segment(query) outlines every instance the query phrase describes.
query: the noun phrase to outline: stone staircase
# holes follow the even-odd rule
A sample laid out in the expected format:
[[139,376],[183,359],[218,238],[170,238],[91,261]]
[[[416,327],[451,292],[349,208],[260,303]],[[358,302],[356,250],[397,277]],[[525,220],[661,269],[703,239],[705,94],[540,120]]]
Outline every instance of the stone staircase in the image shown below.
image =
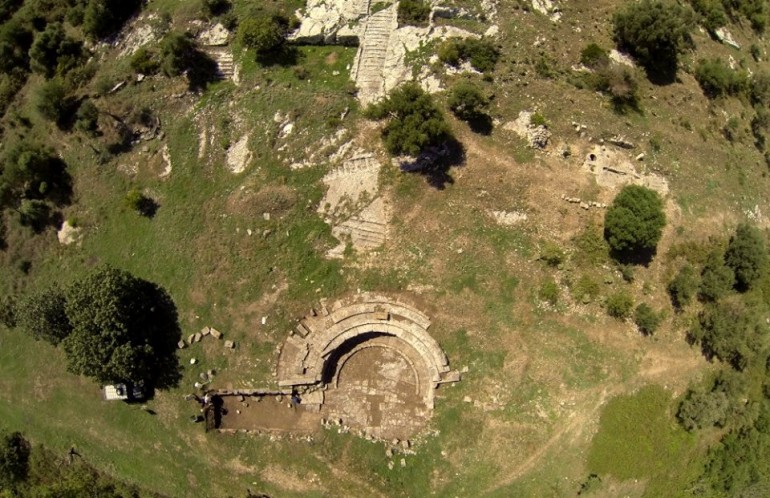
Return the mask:
[[356,216],[342,223],[333,229],[332,233],[338,240],[345,240],[346,237],[350,237],[354,247],[365,250],[369,250],[379,248],[384,244],[386,239],[387,225],[373,220],[364,219]]
[[215,61],[217,65],[217,77],[222,80],[229,79],[233,79],[235,72],[235,65],[232,53],[227,47],[219,46],[209,46],[204,49],[207,55]]
[[375,101],[384,95],[384,78],[383,71],[391,33],[397,25],[397,4],[394,4],[368,17],[357,56],[357,62],[354,73],[354,79],[359,90],[359,100],[365,105]]

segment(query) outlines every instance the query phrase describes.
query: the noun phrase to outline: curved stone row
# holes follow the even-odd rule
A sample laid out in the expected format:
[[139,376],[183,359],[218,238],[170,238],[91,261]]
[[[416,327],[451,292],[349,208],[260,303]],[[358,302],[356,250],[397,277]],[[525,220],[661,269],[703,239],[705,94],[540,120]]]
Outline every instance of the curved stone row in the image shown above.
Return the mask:
[[335,352],[349,342],[372,334],[371,338],[336,360],[341,361],[365,344],[384,340],[408,357],[419,373],[420,388],[428,405],[433,406],[433,390],[439,383],[446,382],[450,375],[448,360],[440,346],[426,330],[432,325],[427,316],[413,307],[399,302],[389,301],[385,298],[369,296],[368,300],[347,304],[337,304],[329,311],[324,304],[321,308],[322,314],[314,312],[297,325],[295,334],[291,334],[281,349],[278,367],[278,386],[307,386],[319,384],[324,381],[324,373]]

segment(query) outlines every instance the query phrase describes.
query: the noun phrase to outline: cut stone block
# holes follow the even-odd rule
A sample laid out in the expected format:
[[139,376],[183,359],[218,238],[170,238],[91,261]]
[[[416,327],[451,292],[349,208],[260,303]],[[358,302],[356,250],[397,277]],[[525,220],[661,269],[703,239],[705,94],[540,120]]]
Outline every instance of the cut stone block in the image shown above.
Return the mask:
[[224,346],[227,348],[234,349],[235,347],[235,345],[233,341],[228,340],[224,342]]
[[216,329],[212,327],[211,329],[210,327],[210,333],[214,338],[219,339],[222,337],[222,333]]
[[195,334],[191,334],[188,338],[187,340],[188,344],[192,344],[194,341]]
[[210,327],[206,326],[207,327],[203,327],[200,332],[202,336],[206,336],[210,334]]
[[186,344],[184,340],[180,340],[178,343],[178,348],[180,349],[184,349],[186,346]]
[[200,342],[200,341],[202,337],[203,336],[199,333],[195,333],[193,337],[194,342]]

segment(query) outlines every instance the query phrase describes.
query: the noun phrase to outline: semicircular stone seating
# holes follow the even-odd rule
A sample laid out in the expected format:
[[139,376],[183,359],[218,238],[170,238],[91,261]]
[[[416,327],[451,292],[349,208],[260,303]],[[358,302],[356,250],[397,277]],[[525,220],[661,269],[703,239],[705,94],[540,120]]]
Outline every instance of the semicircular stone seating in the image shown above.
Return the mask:
[[[459,373],[450,370],[448,359],[439,345],[428,332],[431,322],[429,318],[412,306],[377,296],[366,295],[351,304],[336,303],[331,311],[322,303],[320,312],[314,311],[302,320],[291,333],[281,349],[277,371],[279,387],[322,387],[336,380],[323,377],[326,371],[337,368],[329,363],[344,361],[355,351],[371,346],[388,347],[401,353],[414,368],[420,391],[428,407],[433,408],[434,389],[441,383],[459,381]],[[351,344],[353,349],[347,351]]]

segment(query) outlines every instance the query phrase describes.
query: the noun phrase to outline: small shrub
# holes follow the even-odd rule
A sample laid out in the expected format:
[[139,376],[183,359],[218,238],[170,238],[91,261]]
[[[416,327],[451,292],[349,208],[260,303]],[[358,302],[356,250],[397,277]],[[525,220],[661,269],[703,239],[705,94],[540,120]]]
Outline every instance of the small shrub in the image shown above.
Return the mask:
[[[738,301],[723,300],[713,304],[706,305],[698,317],[698,321],[688,333],[688,340],[692,343],[700,343],[702,351],[707,358],[716,358],[730,365],[736,370],[741,371],[745,369],[755,356],[764,348],[766,332],[765,319],[758,316],[755,310]],[[766,356],[760,359],[764,365]]]
[[157,73],[160,68],[160,64],[155,53],[144,47],[140,47],[131,58],[130,64],[133,71],[138,74],[151,75]]
[[546,242],[541,250],[539,259],[545,262],[548,266],[557,267],[563,263],[565,259],[565,255],[562,249],[557,244],[550,242]]
[[98,129],[98,117],[99,113],[98,109],[91,100],[85,100],[80,106],[76,114],[75,128],[89,135],[95,135]]
[[765,106],[770,105],[770,72],[762,70],[755,73],[752,77],[749,85],[751,102],[756,106],[761,105]]
[[545,118],[541,113],[535,112],[530,117],[530,125],[535,126],[535,127],[542,126],[547,127],[547,122]]
[[737,227],[735,235],[731,237],[725,256],[725,264],[734,271],[736,284],[738,290],[746,290],[750,288],[757,282],[767,269],[768,261],[767,249],[765,243],[764,238],[757,228],[744,223]]
[[168,76],[178,76],[192,67],[195,56],[196,48],[195,43],[190,36],[184,33],[176,32],[171,32],[160,42],[160,55],[161,61],[160,65],[164,73]]
[[63,122],[70,106],[67,91],[63,83],[58,79],[53,79],[41,84],[37,89],[34,96],[35,107],[42,117],[48,120],[58,124]]
[[11,295],[4,295],[0,297],[0,324],[1,324],[8,328],[12,328],[16,327],[16,308],[17,304],[15,298]]
[[398,22],[401,24],[416,26],[427,26],[431,9],[429,4],[427,4],[422,0],[400,0],[398,7]]
[[609,53],[604,49],[595,43],[589,43],[581,52],[580,63],[587,67],[595,70],[602,69],[608,66],[610,63]]
[[72,329],[71,325],[65,313],[66,300],[63,292],[57,287],[52,287],[41,292],[28,296],[18,304],[16,313],[18,326],[37,340],[43,340],[57,346],[61,341],[68,336]]
[[608,314],[613,317],[619,319],[625,319],[629,317],[634,304],[632,296],[624,291],[620,291],[608,296],[606,303],[606,309]]
[[282,16],[276,15],[271,16],[261,15],[261,16],[248,18],[242,21],[238,27],[238,37],[241,43],[246,47],[254,50],[259,54],[264,54],[276,51],[282,47],[288,33],[288,20]]
[[667,287],[673,306],[680,310],[685,306],[690,303],[697,290],[698,286],[697,278],[695,270],[690,264],[685,264],[678,272],[677,274]]
[[735,116],[731,116],[727,121],[723,127],[722,131],[725,138],[730,142],[735,142],[739,141],[741,133],[740,126],[740,120]]
[[485,113],[489,106],[489,101],[478,86],[468,81],[464,80],[455,84],[448,92],[447,102],[450,109],[458,118],[465,120],[472,120]]
[[558,286],[555,281],[551,278],[550,278],[542,282],[538,292],[538,296],[541,300],[549,303],[552,305],[556,305],[558,301],[560,294],[560,290]]
[[721,251],[715,250],[709,253],[707,260],[701,273],[701,281],[698,292],[699,299],[706,302],[714,302],[718,300],[728,293],[733,287],[735,280],[735,276],[732,269],[726,266],[724,261],[724,257]]
[[661,319],[660,315],[653,310],[650,306],[645,303],[641,303],[636,308],[634,312],[634,322],[642,333],[646,335],[652,335],[660,325]]
[[452,66],[457,66],[463,61],[469,61],[472,67],[478,71],[483,72],[491,72],[494,68],[500,57],[500,51],[491,43],[483,39],[468,38],[463,40],[451,39],[447,41],[438,48],[438,56],[441,61]]
[[597,298],[600,292],[600,287],[599,283],[588,275],[582,275],[572,287],[572,293],[574,298],[584,304],[588,304]]
[[746,74],[742,72],[738,72],[723,63],[721,59],[716,58],[714,59],[701,59],[696,67],[695,74],[696,79],[706,95],[711,98],[727,95],[735,96],[744,93],[748,87],[748,82]]
[[158,208],[157,203],[151,198],[145,195],[137,189],[132,189],[127,194],[125,198],[125,203],[128,208],[147,218],[152,218],[155,214]]
[[21,225],[29,227],[36,232],[41,232],[50,223],[51,217],[51,207],[42,200],[34,199],[22,199],[18,210],[19,218]]
[[573,240],[576,250],[574,257],[579,263],[593,265],[598,265],[607,261],[609,256],[609,247],[603,235],[600,227],[595,224],[591,223],[576,237]]
[[762,53],[760,48],[756,43],[752,43],[750,47],[750,53],[755,62],[760,62]]
[[622,277],[625,282],[629,283],[633,282],[635,278],[634,271],[634,266],[629,264],[619,265],[619,269]]

